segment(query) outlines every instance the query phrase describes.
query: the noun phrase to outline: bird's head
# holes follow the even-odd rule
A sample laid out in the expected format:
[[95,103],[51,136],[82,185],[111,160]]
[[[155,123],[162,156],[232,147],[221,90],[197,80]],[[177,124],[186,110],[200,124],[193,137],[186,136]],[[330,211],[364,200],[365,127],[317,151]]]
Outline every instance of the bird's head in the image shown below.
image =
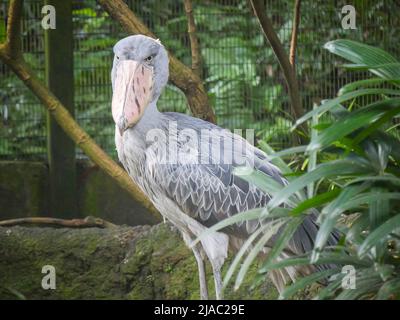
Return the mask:
[[133,126],[139,121],[148,105],[157,100],[168,81],[168,55],[164,47],[159,41],[143,35],[133,35],[125,38],[117,42],[114,47],[114,58],[111,76],[113,92],[112,103],[112,112],[113,118],[121,134],[127,129]]

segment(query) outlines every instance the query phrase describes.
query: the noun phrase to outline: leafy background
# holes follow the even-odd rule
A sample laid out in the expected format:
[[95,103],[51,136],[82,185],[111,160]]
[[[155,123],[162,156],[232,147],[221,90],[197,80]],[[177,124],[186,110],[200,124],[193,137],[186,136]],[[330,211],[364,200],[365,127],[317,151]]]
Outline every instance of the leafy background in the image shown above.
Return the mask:
[[[202,75],[220,125],[227,128],[256,129],[258,141],[265,141],[278,150],[291,144],[290,127],[292,123],[284,81],[272,51],[266,42],[245,0],[194,1],[194,10],[204,61]],[[297,67],[304,105],[309,110],[324,99],[333,97],[344,83],[362,78],[366,71],[343,72],[338,66],[339,60],[322,49],[324,42],[338,38],[347,38],[357,40],[383,48],[398,57],[399,29],[393,26],[399,25],[398,4],[394,1],[351,1],[357,11],[357,30],[342,30],[340,9],[349,1],[337,1],[315,2],[308,0],[302,2],[301,24],[299,38]],[[111,48],[116,41],[126,35],[93,0],[74,1],[74,49],[75,113],[79,122],[107,152],[115,156],[113,137],[114,128],[110,115],[111,88],[109,75],[112,58]],[[43,108],[6,66],[0,64],[0,159],[46,159],[46,114]],[[186,64],[190,66],[190,51],[185,14],[182,1],[166,0],[126,1],[134,11],[159,37],[169,50]],[[43,80],[44,74],[43,31],[40,24],[42,0],[26,0],[24,6],[23,35],[23,46],[26,58]],[[293,6],[293,1],[270,1],[266,4],[280,38],[287,49],[289,44]],[[188,112],[184,96],[176,87],[169,85],[160,99],[159,106],[162,110]],[[4,37],[6,1],[0,1],[0,37]],[[77,157],[84,156],[78,149]]]

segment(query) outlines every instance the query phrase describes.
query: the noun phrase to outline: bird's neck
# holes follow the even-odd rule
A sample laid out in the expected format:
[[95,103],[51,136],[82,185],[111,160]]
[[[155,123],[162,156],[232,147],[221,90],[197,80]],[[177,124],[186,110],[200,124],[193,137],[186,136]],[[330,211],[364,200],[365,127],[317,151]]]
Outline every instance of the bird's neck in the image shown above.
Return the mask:
[[143,115],[136,125],[132,128],[135,133],[141,135],[146,135],[147,131],[151,129],[157,128],[160,124],[160,120],[162,119],[162,113],[158,111],[157,104],[157,100],[159,99],[156,99],[156,100],[150,103],[146,108]]
[[155,99],[154,101],[149,104],[145,110],[141,120],[151,121],[151,119],[154,119],[159,117],[160,116],[160,112],[158,111],[157,104],[158,99]]

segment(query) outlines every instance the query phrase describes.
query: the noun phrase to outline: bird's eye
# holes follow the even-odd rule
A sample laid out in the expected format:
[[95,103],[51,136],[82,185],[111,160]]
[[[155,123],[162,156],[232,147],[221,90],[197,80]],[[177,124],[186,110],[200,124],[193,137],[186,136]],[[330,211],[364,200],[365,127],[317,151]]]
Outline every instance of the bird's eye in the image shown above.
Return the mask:
[[153,56],[149,56],[144,60],[147,62],[151,62],[153,60]]
[[119,60],[121,58],[118,56],[116,56],[116,59]]

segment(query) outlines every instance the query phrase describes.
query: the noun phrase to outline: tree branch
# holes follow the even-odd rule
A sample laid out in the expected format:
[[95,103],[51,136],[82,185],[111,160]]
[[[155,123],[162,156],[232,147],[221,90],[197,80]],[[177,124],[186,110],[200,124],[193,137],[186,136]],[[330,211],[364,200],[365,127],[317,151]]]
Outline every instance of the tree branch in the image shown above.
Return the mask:
[[22,55],[20,50],[21,46],[21,40],[20,36],[21,28],[21,24],[22,0],[10,0],[8,12],[7,28],[6,35],[6,39],[4,44],[0,47],[7,56],[13,56],[17,59],[21,58]]
[[[249,0],[252,7],[254,13],[257,18],[263,32],[266,38],[270,44],[278,60],[280,66],[283,72],[288,88],[292,109],[293,114],[296,119],[300,118],[304,113],[299,92],[298,84],[295,73],[290,62],[288,57],[275,31],[274,31],[272,23],[266,14],[266,10],[263,4],[263,0]],[[303,130],[307,130],[305,126],[302,126]]]
[[295,0],[294,14],[292,30],[292,34],[291,41],[289,59],[295,73],[295,63],[296,62],[295,55],[296,57],[297,39],[298,31],[300,20],[300,12],[301,0]]
[[184,5],[187,18],[188,22],[188,33],[190,41],[191,46],[192,68],[193,72],[201,79],[202,61],[200,49],[198,38],[196,34],[196,27],[193,12],[193,8],[191,0],[184,0]]
[[[5,44],[0,46],[0,59],[13,70],[13,71],[35,95],[48,110],[60,126],[66,133],[83,151],[88,157],[102,169],[119,183],[119,185],[129,193],[155,216],[160,219],[158,212],[149,200],[123,169],[112,160],[76,122],[68,111],[62,104],[40,80],[35,75],[24,60],[22,53],[16,43],[20,43],[21,39],[18,35],[18,27],[12,24],[19,24],[22,4],[21,0],[10,1],[10,10],[13,14],[9,15],[8,24],[8,32]],[[15,54],[9,55],[13,50],[17,50]]]
[[[200,79],[194,72],[169,53],[170,81],[176,86],[183,91],[187,98],[189,106],[194,116],[215,123],[216,120],[215,115],[209,103],[208,96]],[[143,23],[129,8],[122,0],[98,0],[99,3],[110,16],[121,24],[125,31],[131,34],[142,34],[156,39],[157,38]]]
[[6,220],[0,221],[0,227],[7,227],[26,224],[41,225],[56,226],[74,228],[88,228],[92,227],[105,228],[112,228],[116,227],[116,225],[103,219],[89,216],[84,219],[70,219],[70,220],[54,218],[44,217],[32,217],[13,219]]

